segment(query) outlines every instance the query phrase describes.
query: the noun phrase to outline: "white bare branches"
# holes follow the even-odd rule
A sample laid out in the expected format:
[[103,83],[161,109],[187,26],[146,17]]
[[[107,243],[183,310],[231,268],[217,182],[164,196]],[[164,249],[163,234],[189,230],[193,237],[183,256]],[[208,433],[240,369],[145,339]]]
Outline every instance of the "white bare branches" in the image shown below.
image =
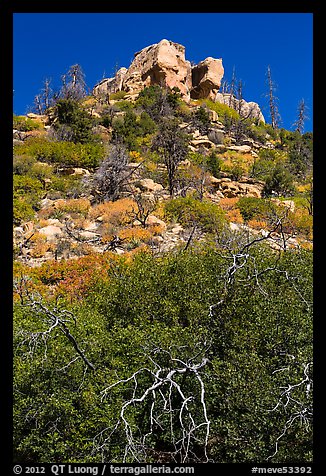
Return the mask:
[[[77,324],[76,318],[72,312],[54,305],[51,307],[44,303],[42,296],[30,292],[27,283],[26,278],[23,278],[14,283],[14,288],[20,297],[21,305],[28,307],[33,311],[33,315],[35,315],[43,325],[45,329],[34,332],[24,332],[28,337],[29,346],[32,351],[40,342],[43,342],[45,349],[45,356],[46,354],[48,338],[52,335],[54,330],[58,330],[65,335],[72,345],[77,353],[82,359],[88,368],[95,370],[94,366],[85,355],[84,350],[81,349],[75,337],[71,334],[70,327]],[[74,358],[66,367],[75,361]]]
[[[287,418],[281,432],[278,436],[275,442],[275,450],[273,454],[270,455],[265,459],[270,460],[278,453],[280,440],[284,437],[291,427],[298,421],[305,427],[306,431],[309,431],[312,423],[313,414],[312,403],[312,389],[313,385],[312,374],[312,362],[301,364],[302,370],[302,376],[298,383],[287,383],[279,387],[281,391],[279,398],[276,404],[269,412],[284,412],[287,414]],[[291,355],[292,361],[289,366],[275,370],[272,374],[291,372],[291,365],[298,363],[295,357]]]
[[[156,347],[144,355],[151,365],[139,369],[126,379],[121,379],[105,388],[102,392],[102,401],[111,397],[114,387],[127,385],[131,395],[122,403],[119,419],[112,430],[108,428],[94,437],[94,454],[99,452],[105,453],[105,449],[109,447],[111,439],[117,431],[122,428],[125,442],[124,447],[123,462],[145,462],[154,457],[158,459],[184,463],[191,461],[208,462],[207,448],[210,426],[205,398],[205,384],[200,373],[209,360],[200,353],[187,360],[174,358],[171,351]],[[161,442],[159,434],[163,432],[169,436]],[[144,416],[142,422],[136,416],[141,414]],[[110,431],[106,438],[104,434]]]

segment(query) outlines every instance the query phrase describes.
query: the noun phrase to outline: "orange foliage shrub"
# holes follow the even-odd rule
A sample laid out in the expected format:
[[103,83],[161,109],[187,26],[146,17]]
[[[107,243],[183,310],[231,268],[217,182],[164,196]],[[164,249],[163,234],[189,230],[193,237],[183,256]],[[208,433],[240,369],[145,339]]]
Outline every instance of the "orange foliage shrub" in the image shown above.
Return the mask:
[[38,216],[43,219],[53,218],[57,218],[67,213],[77,216],[81,215],[85,218],[87,216],[91,205],[89,200],[85,198],[78,199],[60,199],[55,202],[54,205],[43,209],[38,212]]
[[94,207],[90,210],[89,216],[94,219],[102,216],[104,221],[112,224],[117,226],[121,226],[127,224],[132,220],[131,215],[133,210],[137,209],[136,203],[131,199],[127,198],[123,198],[114,202],[107,202],[98,205]]
[[259,230],[262,229],[267,229],[268,227],[268,226],[267,222],[263,220],[252,219],[248,221],[248,226],[251,228]]
[[137,227],[134,228],[126,228],[120,231],[118,236],[122,239],[128,242],[133,241],[145,241],[149,240],[152,236],[151,230]]
[[[105,279],[106,272],[114,261],[121,258],[113,253],[109,252],[101,254],[90,253],[89,255],[59,261],[49,260],[38,267],[32,268],[24,267],[24,273],[30,276],[33,281],[33,287],[37,289],[41,294],[48,294],[50,290],[52,297],[60,296],[71,301],[82,299],[87,293],[91,291],[94,282],[99,279]],[[16,267],[16,276],[22,274],[22,267]]]
[[226,217],[230,222],[239,223],[243,223],[243,217],[242,217],[239,209],[236,205],[239,199],[239,198],[235,197],[233,198],[223,198],[219,201],[219,205],[226,213]]
[[240,224],[244,222],[243,218],[239,209],[235,208],[236,209],[230,209],[230,210],[226,212],[226,218],[231,222]]
[[228,211],[236,208],[236,205],[239,199],[240,198],[234,197],[236,198],[224,198],[220,199],[219,204],[219,205],[223,210]]

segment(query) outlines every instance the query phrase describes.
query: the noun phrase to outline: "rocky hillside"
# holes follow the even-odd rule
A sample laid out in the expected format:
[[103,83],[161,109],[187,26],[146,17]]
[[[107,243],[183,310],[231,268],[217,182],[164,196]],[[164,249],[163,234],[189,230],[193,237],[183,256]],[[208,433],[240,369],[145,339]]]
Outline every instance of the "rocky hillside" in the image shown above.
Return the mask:
[[138,52],[129,68],[121,68],[113,78],[103,80],[93,88],[92,95],[75,100],[68,94],[60,99],[42,115],[32,113],[14,119],[14,222],[15,251],[17,259],[34,266],[48,260],[55,260],[108,251],[123,253],[139,248],[149,248],[158,253],[219,233],[226,224],[232,232],[268,235],[282,216],[283,228],[276,227],[267,239],[273,247],[296,246],[310,246],[312,237],[311,166],[311,137],[275,129],[265,122],[258,105],[219,91],[224,72],[221,59],[208,58],[193,66],[185,58],[185,47],[167,40],[163,40]]
[[223,73],[222,61],[208,58],[193,67],[185,59],[183,46],[164,40],[137,53],[131,66],[96,86],[89,96],[80,65],[73,65],[65,76],[61,90],[54,95],[37,97],[38,112],[13,117],[14,159],[14,311],[13,322],[14,374],[14,462],[20,465],[55,461],[87,464],[116,463],[192,464],[197,463],[287,463],[312,461],[312,399],[313,377],[312,352],[312,222],[313,218],[312,181],[312,134],[274,128],[263,120],[259,107],[232,92],[219,90]]
[[[123,67],[118,70],[113,78],[104,79],[93,88],[93,95],[98,96],[123,91],[127,93],[126,98],[134,98],[146,87],[156,85],[167,87],[171,89],[178,88],[183,100],[189,103],[190,99],[200,99],[207,98],[219,103],[230,104],[230,94],[219,92],[224,72],[222,60],[209,57],[195,65],[191,65],[190,61],[185,59],[185,47],[177,43],[164,39],[158,43],[147,47],[136,53],[133,61],[128,68]],[[251,102],[247,103],[243,98],[241,106],[245,115],[250,115],[264,122],[264,118],[257,103]]]

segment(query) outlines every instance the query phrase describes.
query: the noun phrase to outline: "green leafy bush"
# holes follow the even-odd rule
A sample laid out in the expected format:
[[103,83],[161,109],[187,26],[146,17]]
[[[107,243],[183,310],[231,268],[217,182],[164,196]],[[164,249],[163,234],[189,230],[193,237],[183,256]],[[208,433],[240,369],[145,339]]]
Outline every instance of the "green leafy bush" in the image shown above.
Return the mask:
[[218,115],[220,121],[223,122],[228,119],[240,120],[240,116],[236,110],[223,103],[213,102],[214,101],[207,99],[203,99],[205,100],[200,100],[199,103],[204,103],[210,109],[216,112]]
[[23,221],[29,220],[34,216],[36,208],[43,193],[43,186],[40,180],[34,177],[22,175],[13,175],[13,216],[14,224],[19,225]]
[[61,141],[49,141],[49,140],[33,138],[15,146],[15,153],[18,155],[26,155],[31,156],[42,162],[53,163],[73,166],[77,167],[96,168],[104,157],[104,148],[102,144],[98,143],[77,143]]
[[14,198],[13,201],[13,221],[14,225],[18,226],[19,225],[23,222],[30,220],[34,217],[35,213],[35,211],[30,203],[23,197],[18,197],[20,198]]
[[276,164],[270,174],[266,177],[263,192],[266,196],[270,196],[274,194],[279,195],[286,196],[290,196],[294,193],[295,189],[294,184],[294,178],[292,174],[288,171],[286,167],[281,164]]
[[55,132],[55,135],[58,140],[64,140],[76,143],[89,143],[97,140],[96,136],[92,133],[92,128],[95,123],[91,115],[84,109],[83,109],[78,101],[71,99],[60,99],[56,104],[54,108],[54,112],[56,120],[53,124],[53,128]]
[[254,218],[257,219],[261,219],[266,218],[268,214],[269,214],[275,210],[275,205],[270,200],[262,199],[254,197],[240,197],[236,205],[239,209],[244,221],[248,221]]
[[149,134],[153,133],[156,129],[156,124],[150,117],[147,112],[143,111],[138,117],[134,111],[128,110],[123,117],[114,118],[112,125],[113,127],[113,138],[119,140],[123,140],[129,150],[138,150],[139,148],[137,138],[144,137]]
[[110,99],[115,100],[119,100],[123,99],[126,95],[127,93],[124,91],[118,91],[114,93],[111,93],[110,95]]
[[15,154],[13,158],[13,173],[19,175],[23,175],[28,174],[31,168],[36,162],[36,161],[35,157],[30,156],[26,155],[21,155]]
[[38,122],[29,118],[25,116],[20,116],[14,115],[13,118],[13,128],[24,132],[43,129],[43,124],[40,122]]
[[[97,272],[97,278],[76,304],[68,305],[70,294],[64,295],[62,284],[59,302],[47,302],[46,306],[57,314],[65,309],[74,313],[76,321],[66,312],[64,316],[66,325],[95,370],[89,369],[59,326],[53,328],[48,338],[34,340],[51,325],[43,312],[37,313],[37,306],[25,306],[20,300],[14,305],[14,462],[24,463],[53,461],[85,463],[107,461],[122,463],[128,443],[125,427],[118,424],[122,406],[129,399],[143,395],[154,381],[152,377],[159,369],[152,361],[159,361],[162,377],[172,364],[177,368],[198,364],[204,356],[209,361],[199,372],[206,392],[201,394],[201,386],[191,371],[177,375],[175,380],[186,396],[191,396],[184,411],[192,410],[195,420],[203,417],[200,405],[200,395],[205,399],[210,428],[207,450],[210,461],[221,463],[264,463],[275,451],[275,441],[279,442],[277,453],[269,462],[284,464],[312,460],[312,425],[303,425],[299,418],[293,420],[290,426],[285,425],[297,409],[310,408],[312,395],[307,385],[297,386],[292,401],[282,400],[277,407],[283,390],[300,383],[304,377],[303,370],[312,359],[312,253],[291,251],[276,256],[268,247],[257,245],[250,250],[251,258],[246,262],[241,258],[239,270],[232,274],[232,285],[224,292],[233,262],[232,255],[208,247],[200,252],[170,254],[157,258],[148,253],[138,254],[130,263],[124,258],[107,258],[111,266],[86,266],[87,273]],[[174,444],[182,435],[181,425],[175,425],[175,434],[171,436],[171,422],[175,423],[175,410],[182,406],[180,395],[170,401],[173,411],[165,412],[157,391],[154,408],[149,402],[154,392],[147,392],[143,402],[136,402],[125,410],[125,419],[130,423],[135,439],[150,433],[146,447],[146,454],[128,455],[127,462],[175,462]],[[205,431],[190,441],[187,463],[205,461],[204,449]],[[150,414],[160,415],[158,429],[150,426]],[[46,265],[50,273],[57,267],[67,267],[67,263],[56,262],[56,266]],[[74,261],[69,264],[77,275],[83,270]],[[125,385],[117,385],[118,380],[125,380]],[[133,393],[135,378],[138,392]],[[34,276],[42,270],[38,268],[33,270]],[[175,362],[168,360],[169,351]]]
[[190,196],[173,199],[166,203],[165,208],[165,213],[167,218],[179,222],[185,226],[194,226],[195,223],[207,232],[215,232],[222,229],[226,222],[224,213],[220,207],[212,202],[200,201]]

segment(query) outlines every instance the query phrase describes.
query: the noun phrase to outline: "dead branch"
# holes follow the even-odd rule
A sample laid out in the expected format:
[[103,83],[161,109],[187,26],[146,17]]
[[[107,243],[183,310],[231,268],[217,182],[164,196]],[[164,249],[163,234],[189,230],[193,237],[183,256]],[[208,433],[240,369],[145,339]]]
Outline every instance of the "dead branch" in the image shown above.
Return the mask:
[[67,338],[77,353],[91,370],[95,370],[94,365],[89,361],[84,352],[80,347],[76,339],[72,334],[70,330],[70,324],[74,324],[76,326],[77,322],[76,318],[72,312],[55,306],[50,309],[44,302],[41,296],[35,297],[36,293],[30,293],[26,285],[27,281],[25,280],[20,280],[20,283],[14,283],[14,287],[20,296],[21,300],[21,305],[31,308],[35,313],[35,315],[47,326],[46,330],[35,332],[29,332],[25,333],[29,338],[29,343],[30,347],[35,347],[41,339],[45,346],[45,354],[47,349],[47,341],[49,337],[53,332],[56,329],[60,330]]
[[[205,399],[205,385],[201,375],[201,371],[209,361],[205,356],[198,361],[201,351],[186,361],[172,356],[171,349],[167,350],[156,347],[150,351],[146,351],[145,357],[153,365],[141,367],[128,378],[119,380],[105,388],[102,392],[102,401],[110,397],[113,388],[127,384],[129,388],[131,383],[132,395],[122,403],[119,418],[113,429],[102,430],[94,439],[94,454],[100,451],[103,453],[110,444],[111,439],[118,429],[122,427],[125,439],[123,462],[144,462],[155,450],[152,442],[158,429],[169,433],[172,450],[163,452],[171,461],[184,463],[190,461],[208,462],[207,448],[210,426]],[[129,409],[141,408],[142,404],[147,405],[148,411],[147,423],[148,429],[140,430],[132,420]],[[179,375],[187,375],[193,383],[183,388],[185,379],[179,380]],[[196,453],[198,445],[202,447],[202,454],[200,458]],[[189,394],[189,387],[193,390]],[[108,431],[109,435],[104,437]]]

